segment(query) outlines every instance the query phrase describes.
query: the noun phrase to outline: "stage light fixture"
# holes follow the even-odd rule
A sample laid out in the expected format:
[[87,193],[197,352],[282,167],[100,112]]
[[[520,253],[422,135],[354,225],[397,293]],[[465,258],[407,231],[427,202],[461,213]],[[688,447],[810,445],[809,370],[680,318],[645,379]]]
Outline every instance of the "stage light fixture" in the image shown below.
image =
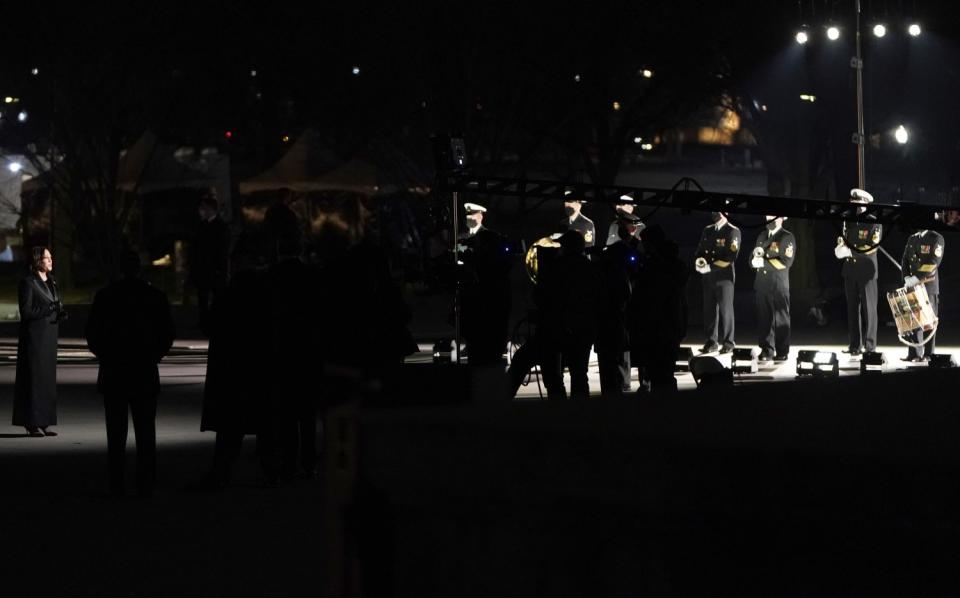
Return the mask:
[[698,388],[707,387],[721,387],[733,385],[733,378],[732,371],[724,366],[716,357],[702,355],[691,358],[689,362],[689,368],[692,376]]
[[877,38],[881,38],[885,36],[887,31],[885,25],[878,23],[873,28],[873,33]]
[[835,26],[830,26],[827,30],[827,36],[829,40],[834,41],[838,40],[840,36],[840,29]]
[[448,364],[456,361],[456,344],[454,340],[448,339],[443,339],[436,342],[433,347],[433,362],[439,364]]
[[806,44],[809,40],[809,36],[805,30],[802,30],[796,33],[795,38],[796,42],[801,45]]
[[22,168],[22,164],[18,162],[14,161],[9,163],[8,166],[9,171],[13,173],[19,173]]
[[939,369],[956,367],[957,363],[952,354],[935,354],[930,355],[928,366],[931,368]]
[[802,350],[798,352],[797,363],[797,376],[809,375],[816,376],[839,376],[839,363],[835,352],[810,350]]
[[731,370],[735,373],[757,373],[759,368],[758,363],[758,352],[756,348],[735,348],[732,353],[731,362]]
[[916,37],[921,34],[921,29],[920,25],[916,23],[909,24],[908,31],[909,35]]
[[861,374],[877,374],[882,373],[887,360],[882,352],[866,352],[862,354],[860,367],[861,371]]
[[675,371],[682,372],[689,371],[689,363],[694,356],[692,348],[688,347],[680,347],[677,353],[675,364]]

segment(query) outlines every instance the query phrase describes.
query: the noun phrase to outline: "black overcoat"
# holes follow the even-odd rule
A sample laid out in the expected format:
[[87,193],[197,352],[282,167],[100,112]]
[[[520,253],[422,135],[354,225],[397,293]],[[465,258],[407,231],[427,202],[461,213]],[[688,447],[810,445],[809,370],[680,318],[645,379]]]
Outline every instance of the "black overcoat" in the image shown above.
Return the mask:
[[20,281],[18,291],[20,317],[13,415],[13,425],[43,428],[57,423],[56,412],[56,376],[58,325],[57,321],[59,297],[54,283],[52,290],[36,273],[31,273]]

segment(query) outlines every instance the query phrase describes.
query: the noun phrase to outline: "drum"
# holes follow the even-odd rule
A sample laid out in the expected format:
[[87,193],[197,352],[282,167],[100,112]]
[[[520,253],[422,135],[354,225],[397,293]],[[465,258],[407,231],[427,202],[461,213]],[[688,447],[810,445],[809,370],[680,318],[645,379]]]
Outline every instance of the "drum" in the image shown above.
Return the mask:
[[888,293],[887,297],[890,308],[900,336],[919,331],[936,331],[938,320],[930,303],[925,285],[921,284],[916,286],[900,288]]

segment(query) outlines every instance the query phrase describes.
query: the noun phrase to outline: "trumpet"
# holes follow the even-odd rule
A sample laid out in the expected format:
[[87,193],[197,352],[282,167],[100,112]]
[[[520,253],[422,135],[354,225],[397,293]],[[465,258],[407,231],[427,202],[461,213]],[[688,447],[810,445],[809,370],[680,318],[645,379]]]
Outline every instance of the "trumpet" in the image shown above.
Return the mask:
[[703,257],[698,257],[695,261],[695,267],[698,269],[702,269],[706,267],[707,266],[707,262],[705,258]]

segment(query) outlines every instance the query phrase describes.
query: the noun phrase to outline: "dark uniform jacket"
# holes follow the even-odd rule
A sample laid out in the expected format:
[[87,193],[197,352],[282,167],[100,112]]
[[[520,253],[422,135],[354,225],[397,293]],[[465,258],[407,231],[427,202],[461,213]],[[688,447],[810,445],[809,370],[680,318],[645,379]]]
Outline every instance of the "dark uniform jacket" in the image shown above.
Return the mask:
[[757,270],[754,285],[754,289],[758,291],[772,291],[789,292],[789,270],[793,262],[796,251],[796,242],[793,234],[781,227],[772,236],[768,230],[763,230],[759,235],[756,242],[754,251],[758,248],[762,248],[764,261],[763,267]]
[[144,281],[134,278],[125,278],[112,283],[96,293],[86,327],[86,336],[90,350],[96,355],[100,363],[97,386],[101,393],[109,395],[126,394],[130,399],[156,395],[160,390],[158,363],[169,351],[174,340],[174,325],[166,295]]
[[600,270],[601,284],[601,295],[598,299],[599,308],[598,327],[596,345],[597,351],[618,352],[622,353],[629,348],[628,326],[630,325],[628,307],[631,300],[639,263],[642,258],[639,240],[632,238],[626,241],[622,240],[604,248],[600,256],[598,265]]
[[561,231],[564,232],[567,230],[575,230],[581,233],[584,237],[586,247],[590,248],[595,245],[596,235],[594,222],[581,213],[572,222],[567,219],[561,220]]
[[842,276],[857,282],[865,282],[877,278],[878,267],[876,254],[878,249],[874,246],[880,242],[882,235],[882,228],[880,224],[872,223],[863,223],[845,222],[843,229],[843,237],[853,254],[851,257],[845,258],[842,270]]
[[231,236],[229,227],[218,215],[212,219],[200,223],[192,250],[190,262],[190,281],[200,288],[218,288],[226,286],[229,266],[229,255]]
[[942,259],[944,248],[944,240],[942,235],[934,231],[927,230],[916,233],[908,238],[901,263],[903,276],[915,276],[926,285],[926,289],[929,295],[939,294],[939,282],[938,269]]
[[728,280],[735,281],[735,263],[741,244],[741,231],[730,223],[726,223],[718,230],[715,224],[711,224],[704,229],[695,254],[695,258],[704,257],[712,270],[707,276],[712,276],[717,280]]

